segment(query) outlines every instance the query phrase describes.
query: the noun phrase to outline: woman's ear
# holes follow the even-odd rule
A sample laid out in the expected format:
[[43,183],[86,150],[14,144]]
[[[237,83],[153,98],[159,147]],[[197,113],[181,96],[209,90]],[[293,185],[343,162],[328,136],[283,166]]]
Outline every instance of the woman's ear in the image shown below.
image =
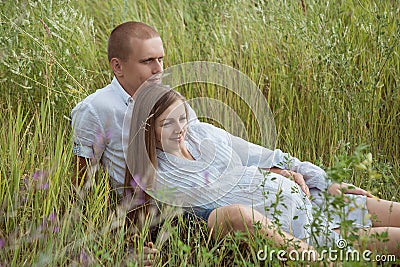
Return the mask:
[[112,58],[110,61],[110,65],[116,77],[121,77],[123,75],[121,62],[120,59],[116,58]]

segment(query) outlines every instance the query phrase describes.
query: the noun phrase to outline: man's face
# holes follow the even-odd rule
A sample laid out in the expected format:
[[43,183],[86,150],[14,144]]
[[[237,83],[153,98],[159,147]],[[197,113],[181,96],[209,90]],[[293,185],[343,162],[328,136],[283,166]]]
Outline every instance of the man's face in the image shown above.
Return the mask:
[[159,73],[163,70],[163,63],[164,51],[162,41],[160,37],[157,37],[149,39],[143,40],[136,38],[132,38],[131,43],[132,50],[128,59],[126,62],[119,60],[121,71],[117,76],[118,79],[122,86],[129,94],[133,95],[143,82],[144,82],[153,75]]

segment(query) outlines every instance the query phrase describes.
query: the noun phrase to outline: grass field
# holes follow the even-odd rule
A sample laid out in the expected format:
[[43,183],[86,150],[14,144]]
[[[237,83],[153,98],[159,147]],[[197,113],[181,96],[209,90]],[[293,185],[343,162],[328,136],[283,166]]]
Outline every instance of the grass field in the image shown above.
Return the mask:
[[[139,20],[154,26],[161,34],[166,52],[165,67],[185,62],[202,60],[226,64],[244,73],[256,83],[268,101],[274,116],[278,135],[276,146],[304,160],[311,161],[327,169],[333,178],[350,182],[369,190],[379,197],[400,201],[400,16],[400,1],[349,0],[333,1],[262,1],[219,0],[205,1],[85,1],[5,0],[0,3],[0,112],[0,176],[0,266],[101,266],[136,265],[125,247],[124,211],[116,207],[114,194],[108,183],[107,173],[101,172],[97,181],[74,197],[71,189],[72,157],[70,110],[84,97],[107,84],[113,79],[106,57],[107,36],[116,25],[127,20]],[[215,241],[209,237],[206,226],[167,223],[164,227],[167,238],[158,240],[162,250],[158,257],[158,266],[258,266],[257,252],[267,241],[260,236],[248,240],[244,235],[237,234]],[[187,98],[199,95],[214,97],[215,91],[182,91]],[[257,142],[257,131],[250,131],[250,141]],[[252,118],[247,118],[247,129],[252,129]],[[229,103],[240,108],[241,103]],[[279,266],[279,261],[269,263]]]

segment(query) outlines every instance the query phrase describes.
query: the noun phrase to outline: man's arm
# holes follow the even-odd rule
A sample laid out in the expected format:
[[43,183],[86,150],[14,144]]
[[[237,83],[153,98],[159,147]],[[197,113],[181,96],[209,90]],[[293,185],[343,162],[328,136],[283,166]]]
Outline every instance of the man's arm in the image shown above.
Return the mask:
[[89,159],[75,155],[74,156],[74,166],[73,170],[72,183],[75,187],[79,187],[83,185],[86,181],[86,175],[88,167],[89,161]]

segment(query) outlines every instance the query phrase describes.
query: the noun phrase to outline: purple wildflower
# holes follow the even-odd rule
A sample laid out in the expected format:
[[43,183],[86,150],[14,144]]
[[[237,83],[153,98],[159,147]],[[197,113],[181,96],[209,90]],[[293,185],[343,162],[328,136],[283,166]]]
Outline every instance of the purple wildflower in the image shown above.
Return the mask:
[[81,263],[85,266],[86,266],[88,262],[88,258],[86,253],[84,249],[82,249],[80,255],[80,263]]
[[48,220],[51,220],[49,221],[54,222],[56,218],[56,214],[54,212],[50,214],[48,218]]
[[0,238],[0,249],[2,249],[5,245],[5,240],[2,238]]
[[41,189],[46,190],[49,188],[49,183],[47,182],[41,185]]
[[107,142],[109,142],[109,140],[110,140],[112,136],[112,132],[111,129],[107,129],[105,135],[106,133],[105,137]]
[[132,188],[136,188],[138,184],[139,179],[140,179],[139,175],[136,174],[133,178],[132,180],[131,178],[130,184]]
[[96,133],[95,140],[95,144],[101,146],[99,145],[103,145],[105,144],[105,140],[104,136],[101,131],[101,129],[98,129]]
[[96,160],[96,157],[101,154],[104,150],[106,145],[106,139],[103,134],[102,135],[101,129],[98,129],[97,134],[96,132],[95,140],[92,146],[93,150],[93,160]]
[[145,202],[145,195],[143,191],[139,189],[136,193],[135,198],[138,205],[143,205]]
[[59,226],[54,226],[53,231],[53,233],[58,233],[60,230]]
[[46,172],[42,170],[40,170],[36,171],[32,176],[32,179],[36,181],[39,181],[45,178],[46,174]]
[[25,179],[24,181],[27,187],[35,186],[33,187],[36,189],[41,189],[46,190],[49,188],[49,184],[47,181],[48,172],[43,170],[38,170],[37,172],[36,170],[32,176],[32,180],[28,179]]
[[125,198],[129,200],[130,199],[132,198],[132,189],[130,188],[125,188],[124,192],[125,194]]
[[[96,149],[103,150],[108,142],[109,142],[112,136],[112,132],[111,129],[107,129],[104,136],[103,134],[101,130],[102,129],[98,129],[95,137],[95,141],[93,145],[94,149]],[[96,150],[95,152],[97,152]]]
[[210,183],[209,178],[209,172],[206,170],[204,173],[205,181],[206,185],[208,185]]

